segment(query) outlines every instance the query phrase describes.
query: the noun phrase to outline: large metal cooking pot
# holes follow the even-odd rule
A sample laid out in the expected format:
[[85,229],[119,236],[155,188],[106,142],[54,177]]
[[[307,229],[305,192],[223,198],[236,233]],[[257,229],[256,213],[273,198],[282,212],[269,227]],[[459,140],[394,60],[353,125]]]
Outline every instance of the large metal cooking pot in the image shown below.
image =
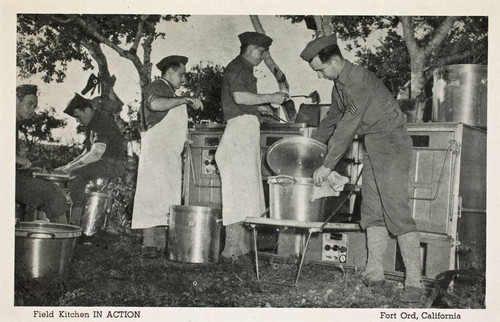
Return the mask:
[[16,275],[30,278],[53,277],[62,277],[71,261],[76,240],[81,234],[81,228],[77,226],[53,223],[42,221],[37,221],[33,222],[20,222],[18,226],[15,230],[15,271]]
[[170,214],[168,236],[168,259],[174,261],[192,263],[218,263],[222,247],[221,243],[222,227],[222,209],[209,207],[197,206],[185,206],[175,205],[170,207]]
[[316,169],[321,166],[326,155],[327,146],[315,140],[305,137],[297,136],[295,137],[288,137],[274,143],[268,150],[267,159],[268,163],[271,168],[278,176],[268,177],[269,190],[270,218],[308,222],[318,222],[324,220],[324,198],[318,199],[313,202],[310,201],[314,188],[312,176]]
[[437,122],[460,122],[474,126],[487,127],[487,66],[474,64],[458,64],[439,67],[433,71],[433,102],[432,121]]
[[321,198],[311,202],[314,186],[312,178],[295,178],[290,176],[281,175],[268,178],[270,207],[270,218],[276,219],[291,220],[306,222],[321,222],[325,220],[324,207],[325,198]]

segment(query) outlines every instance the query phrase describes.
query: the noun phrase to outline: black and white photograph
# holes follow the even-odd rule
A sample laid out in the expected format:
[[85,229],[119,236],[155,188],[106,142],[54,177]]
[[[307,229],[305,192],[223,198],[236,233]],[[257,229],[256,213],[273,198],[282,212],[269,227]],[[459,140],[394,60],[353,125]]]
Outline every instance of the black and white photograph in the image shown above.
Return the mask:
[[404,4],[396,1],[343,4],[337,1],[232,3],[220,0],[211,2],[144,1],[143,5],[131,1],[91,2],[72,5],[61,1],[2,3],[2,38],[4,45],[2,83],[4,153],[12,157],[4,159],[4,244],[1,249],[5,259],[0,275],[4,284],[2,320],[35,321],[41,320],[234,321],[274,321],[302,319],[419,320],[494,320],[496,316],[497,232],[495,180],[496,129],[496,37],[497,4],[487,0],[475,3],[444,1]]

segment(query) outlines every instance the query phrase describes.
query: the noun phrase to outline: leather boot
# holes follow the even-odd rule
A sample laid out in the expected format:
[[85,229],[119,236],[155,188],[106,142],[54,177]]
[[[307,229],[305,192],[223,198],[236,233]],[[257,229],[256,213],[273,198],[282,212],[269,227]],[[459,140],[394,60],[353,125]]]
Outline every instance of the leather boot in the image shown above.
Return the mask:
[[367,228],[367,239],[368,257],[365,269],[361,276],[364,282],[368,286],[379,286],[384,284],[385,278],[383,264],[388,243],[388,233],[386,227],[382,226],[373,226]]
[[421,269],[420,246],[420,241],[418,231],[414,231],[398,236],[397,239],[405,267],[406,272],[405,277],[405,290],[400,299],[402,302],[409,303],[416,303],[421,301],[424,294],[424,287],[421,281]]

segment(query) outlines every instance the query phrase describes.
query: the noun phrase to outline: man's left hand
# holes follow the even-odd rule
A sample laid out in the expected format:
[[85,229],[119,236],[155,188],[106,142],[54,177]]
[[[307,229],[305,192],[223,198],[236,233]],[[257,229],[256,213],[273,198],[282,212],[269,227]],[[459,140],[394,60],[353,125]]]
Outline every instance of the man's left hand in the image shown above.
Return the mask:
[[313,179],[314,185],[319,186],[326,180],[327,180],[328,176],[331,174],[332,170],[323,166],[321,166],[315,170],[313,175]]

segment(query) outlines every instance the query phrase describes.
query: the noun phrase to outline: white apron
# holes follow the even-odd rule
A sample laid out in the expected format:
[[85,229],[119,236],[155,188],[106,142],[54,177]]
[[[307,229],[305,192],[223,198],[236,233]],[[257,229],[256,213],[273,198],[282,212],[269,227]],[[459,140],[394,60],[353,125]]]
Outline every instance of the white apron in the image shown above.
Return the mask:
[[265,210],[265,204],[261,171],[260,136],[260,126],[257,117],[253,115],[243,115],[231,119],[228,121],[215,156],[218,167],[220,172],[222,189],[222,203],[223,225],[227,226],[239,222],[244,221],[246,217],[259,217]]
[[141,151],[139,159],[138,173],[131,227],[133,229],[140,229],[167,225],[167,214],[171,205],[181,205],[182,163],[181,156],[187,136],[188,126],[188,119],[186,105],[180,105],[170,110],[162,120],[147,131],[141,134]]

